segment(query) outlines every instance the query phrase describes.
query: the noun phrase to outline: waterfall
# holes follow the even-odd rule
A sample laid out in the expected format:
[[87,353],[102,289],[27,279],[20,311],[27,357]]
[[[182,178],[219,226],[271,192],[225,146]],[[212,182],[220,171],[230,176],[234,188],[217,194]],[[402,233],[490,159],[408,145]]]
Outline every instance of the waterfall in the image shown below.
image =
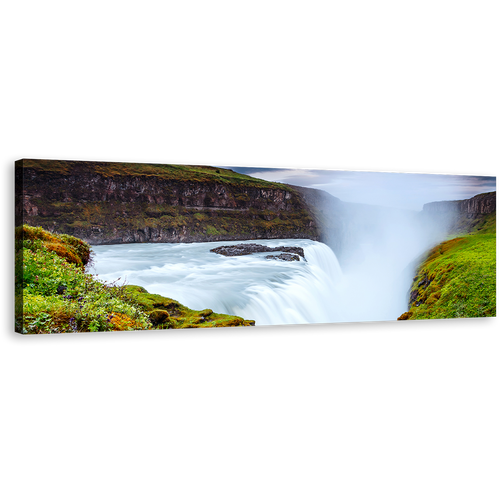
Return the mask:
[[242,242],[219,242],[183,244],[151,243],[95,246],[95,269],[99,279],[111,282],[121,277],[126,279],[127,283],[143,286],[151,293],[157,293],[179,301],[186,306],[197,310],[209,308],[216,312],[236,315],[255,320],[257,325],[320,323],[344,321],[342,292],[343,276],[335,254],[326,244],[308,240],[262,240],[250,242],[274,247],[279,246],[301,246],[304,250],[305,259],[291,262],[267,259],[268,252],[235,257],[227,257],[210,252],[211,248],[225,244],[246,243]]
[[278,282],[273,278],[260,280],[247,289],[248,301],[242,306],[234,308],[232,313],[240,316],[256,318],[256,324],[292,324],[337,322],[341,320],[341,311],[339,298],[342,279],[342,273],[336,257],[332,250],[322,243],[313,242],[304,247],[306,263],[295,269],[291,266],[283,266],[281,262],[276,263],[283,268],[283,282]]
[[[156,293],[176,300],[190,308],[198,310],[209,308],[215,312],[235,315],[256,321],[256,325],[265,325],[394,320],[407,310],[407,292],[411,284],[414,269],[408,264],[425,250],[427,242],[414,227],[401,226],[401,231],[378,231],[377,237],[356,246],[351,253],[351,264],[342,270],[333,251],[326,244],[306,239],[295,239],[192,243],[144,243],[97,246],[93,248],[95,255],[95,267],[99,279],[111,282],[121,277],[128,283],[142,286],[152,293]],[[239,243],[257,243],[271,247],[284,246],[298,246],[304,249],[305,259],[290,262],[265,258],[270,253],[261,253],[227,258],[209,250],[222,245],[233,245]]]

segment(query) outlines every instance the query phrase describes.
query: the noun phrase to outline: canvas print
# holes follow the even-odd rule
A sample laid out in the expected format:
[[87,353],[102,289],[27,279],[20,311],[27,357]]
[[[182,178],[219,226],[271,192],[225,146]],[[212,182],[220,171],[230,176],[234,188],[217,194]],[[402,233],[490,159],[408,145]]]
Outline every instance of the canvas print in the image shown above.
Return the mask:
[[459,318],[496,316],[496,177],[283,168],[266,168],[24,159],[16,162],[15,294],[16,298],[15,323],[17,332],[28,334],[229,327]]

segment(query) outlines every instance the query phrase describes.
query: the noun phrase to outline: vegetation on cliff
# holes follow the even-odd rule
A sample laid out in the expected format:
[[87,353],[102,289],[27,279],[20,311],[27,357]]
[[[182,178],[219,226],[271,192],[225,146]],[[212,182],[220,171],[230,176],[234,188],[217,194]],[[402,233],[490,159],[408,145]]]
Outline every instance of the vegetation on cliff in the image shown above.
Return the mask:
[[448,240],[434,247],[417,270],[410,292],[410,309],[399,317],[400,320],[478,317],[496,316],[496,213],[492,213],[480,218],[470,234],[454,235]]
[[137,177],[155,177],[173,181],[196,182],[210,182],[215,180],[223,184],[238,184],[250,187],[283,189],[284,185],[280,183],[268,181],[235,172],[230,169],[220,167],[189,165],[136,163],[107,162],[50,160],[25,159],[21,161],[23,167],[54,174],[70,175],[83,166],[106,178],[130,176]]
[[254,323],[238,317],[214,313],[210,310],[194,311],[171,299],[149,293],[141,287],[102,283],[92,275],[85,272],[85,266],[91,262],[91,250],[88,244],[72,236],[54,234],[37,227],[24,226],[16,228],[15,240],[16,248],[15,274],[16,280],[16,309],[15,313],[16,331],[23,333],[54,333],[88,331],[132,330],[234,326],[248,326]]
[[[77,206],[71,202],[59,202],[51,203],[46,212],[30,219],[44,227],[52,227],[56,220],[58,230],[74,234],[87,239],[96,239],[100,242],[117,243],[127,241],[155,241],[155,235],[166,236],[174,241],[208,241],[281,237],[304,233],[304,220],[310,223],[309,214],[304,209],[291,212],[251,208],[245,209],[228,209],[196,208],[144,203],[109,202],[90,202],[82,203]],[[308,231],[303,237],[314,237],[314,231]],[[77,209],[82,209],[76,217]]]

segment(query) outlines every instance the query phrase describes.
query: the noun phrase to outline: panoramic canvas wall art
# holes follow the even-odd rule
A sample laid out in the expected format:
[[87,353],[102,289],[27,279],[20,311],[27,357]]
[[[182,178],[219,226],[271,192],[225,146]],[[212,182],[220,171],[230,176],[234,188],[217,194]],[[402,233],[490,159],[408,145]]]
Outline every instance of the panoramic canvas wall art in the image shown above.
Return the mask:
[[15,294],[16,298],[15,323],[17,332],[29,334],[96,331],[200,328],[482,317],[496,316],[496,177],[306,169],[235,167],[25,159],[16,162]]

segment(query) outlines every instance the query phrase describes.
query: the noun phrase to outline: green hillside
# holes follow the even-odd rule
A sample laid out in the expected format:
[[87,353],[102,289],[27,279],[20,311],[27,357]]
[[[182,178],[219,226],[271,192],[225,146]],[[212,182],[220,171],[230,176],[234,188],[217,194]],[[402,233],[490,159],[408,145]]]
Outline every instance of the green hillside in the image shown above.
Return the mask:
[[85,267],[91,260],[91,251],[89,245],[79,239],[66,235],[53,234],[38,227],[23,226],[16,228],[16,257],[15,266],[16,288],[16,306],[15,315],[16,331],[29,334],[96,331],[183,328],[203,328],[233,326],[249,326],[255,323],[236,316],[215,313],[209,309],[199,311],[191,310],[174,300],[154,294],[149,294],[141,287],[102,283],[86,272]]
[[402,320],[409,319],[434,319],[496,316],[496,214],[492,213],[483,218],[472,233],[452,238],[434,247],[417,270],[410,293],[410,309],[398,318]]

